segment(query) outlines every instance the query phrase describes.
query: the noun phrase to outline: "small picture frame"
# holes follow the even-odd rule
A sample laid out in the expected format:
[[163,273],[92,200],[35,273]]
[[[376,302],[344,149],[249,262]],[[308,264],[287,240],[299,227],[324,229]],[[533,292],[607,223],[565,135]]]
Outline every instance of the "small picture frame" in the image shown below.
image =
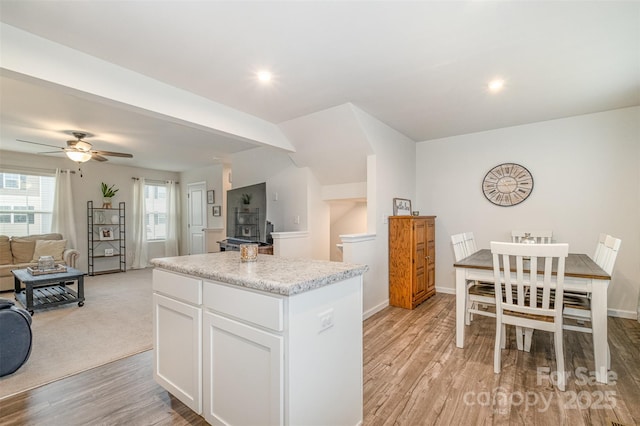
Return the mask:
[[221,206],[219,205],[214,205],[212,208],[212,212],[213,216],[221,216]]
[[400,198],[393,198],[393,216],[404,216],[412,214],[411,201],[412,200]]
[[207,190],[207,203],[210,204],[214,204],[215,200],[215,195],[214,190]]
[[114,255],[114,249],[112,248],[106,248],[104,252],[104,256],[106,257],[110,257]]
[[243,227],[242,228],[242,236],[245,237],[250,237],[251,235],[251,228],[247,226]]
[[112,227],[100,227],[98,228],[99,236],[99,240],[103,241],[114,240],[114,228]]

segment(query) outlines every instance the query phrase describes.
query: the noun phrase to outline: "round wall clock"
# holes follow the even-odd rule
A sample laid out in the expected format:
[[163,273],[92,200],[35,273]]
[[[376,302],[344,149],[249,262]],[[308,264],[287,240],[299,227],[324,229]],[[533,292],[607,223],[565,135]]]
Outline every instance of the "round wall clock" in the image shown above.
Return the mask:
[[524,167],[518,164],[512,163],[503,163],[492,168],[485,176],[482,183],[483,192],[486,198],[495,205],[502,206],[513,206],[519,204],[529,197],[533,188],[533,178],[530,172]]

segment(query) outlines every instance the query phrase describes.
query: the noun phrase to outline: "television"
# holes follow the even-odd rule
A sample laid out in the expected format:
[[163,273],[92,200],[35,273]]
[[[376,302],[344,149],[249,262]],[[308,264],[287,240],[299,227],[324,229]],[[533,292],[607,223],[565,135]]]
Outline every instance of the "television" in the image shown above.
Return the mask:
[[233,189],[227,191],[227,238],[231,240],[242,242],[256,242],[265,244],[270,242],[270,234],[267,228],[267,216],[266,183],[262,183]]

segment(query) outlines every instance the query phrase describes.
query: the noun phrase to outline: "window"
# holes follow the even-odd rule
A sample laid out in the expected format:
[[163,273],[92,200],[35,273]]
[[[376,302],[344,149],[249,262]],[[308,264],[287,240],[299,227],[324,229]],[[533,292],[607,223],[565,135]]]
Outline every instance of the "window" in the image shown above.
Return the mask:
[[145,186],[145,209],[147,240],[162,240],[166,239],[167,225],[166,227],[167,215],[167,199],[166,201],[167,190],[165,184],[151,184],[147,183]]
[[11,189],[22,189],[26,188],[26,181],[27,175],[22,175],[11,173],[3,173],[0,182],[2,184],[2,188]]
[[17,173],[0,173],[0,234],[17,236],[47,233],[51,231],[51,222],[55,185],[55,176],[21,174]]

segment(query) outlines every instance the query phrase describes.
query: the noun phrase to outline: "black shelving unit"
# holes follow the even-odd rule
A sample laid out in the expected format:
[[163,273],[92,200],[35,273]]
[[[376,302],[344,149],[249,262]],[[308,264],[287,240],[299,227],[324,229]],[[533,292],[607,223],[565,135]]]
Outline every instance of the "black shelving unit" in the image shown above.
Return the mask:
[[[96,275],[121,272],[126,272],[126,218],[125,202],[120,202],[117,208],[112,208],[94,207],[93,201],[87,201],[87,219],[88,227],[87,231],[88,241],[88,275],[92,276]],[[96,261],[106,268],[107,269],[96,269]],[[104,254],[109,250],[113,252],[109,255]],[[115,217],[118,220],[111,220]]]
[[234,222],[235,226],[234,235],[235,238],[253,241],[260,241],[259,213],[259,208],[249,209],[251,208],[240,208],[236,207],[234,213]]

